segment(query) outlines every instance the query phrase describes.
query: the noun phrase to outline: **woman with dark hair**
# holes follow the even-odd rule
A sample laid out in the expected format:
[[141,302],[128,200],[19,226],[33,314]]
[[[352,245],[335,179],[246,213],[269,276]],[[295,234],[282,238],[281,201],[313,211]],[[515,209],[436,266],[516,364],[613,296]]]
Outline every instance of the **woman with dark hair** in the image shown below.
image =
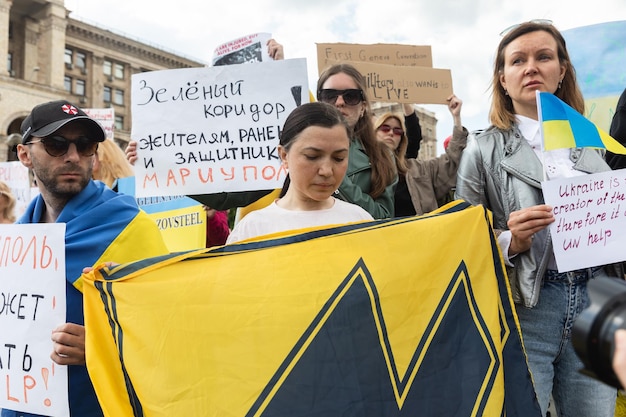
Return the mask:
[[317,100],[336,106],[343,115],[351,131],[350,151],[348,171],[344,180],[337,191],[338,197],[344,200],[361,206],[375,218],[388,218],[394,216],[394,190],[397,179],[393,157],[385,145],[377,141],[372,122],[372,110],[367,94],[365,79],[355,67],[349,64],[336,64],[325,70],[321,75],[317,84]]
[[349,164],[348,159],[350,143],[349,135],[351,131],[338,109],[324,103],[308,103],[296,108],[287,118],[281,132],[278,153],[288,174],[279,198],[268,206],[250,213],[237,224],[229,236],[227,244],[272,233],[288,230],[365,220],[372,220],[372,216],[359,206],[334,198],[333,195],[344,179]]
[[578,111],[583,112],[584,102],[563,37],[550,21],[532,21],[517,25],[504,32],[496,53],[492,81],[491,126],[485,130],[473,133],[461,158],[456,187],[456,197],[476,205],[481,204],[493,213],[493,223],[511,284],[512,295],[516,305],[529,367],[542,414],[546,414],[551,393],[559,416],[598,417],[613,416],[616,390],[579,373],[584,366],[575,352],[570,339],[572,326],[579,314],[589,303],[587,284],[589,279],[606,273],[602,267],[590,268],[558,273],[548,227],[554,220],[552,208],[544,204],[541,184],[546,174],[548,179],[563,178],[610,170],[600,153],[592,148],[560,149],[543,153],[535,91],[552,93]]

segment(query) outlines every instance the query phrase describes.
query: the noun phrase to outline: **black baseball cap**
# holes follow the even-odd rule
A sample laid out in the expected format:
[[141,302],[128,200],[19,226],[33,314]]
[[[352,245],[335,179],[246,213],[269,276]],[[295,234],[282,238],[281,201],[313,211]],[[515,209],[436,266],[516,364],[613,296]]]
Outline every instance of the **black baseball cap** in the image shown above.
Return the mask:
[[64,100],[58,100],[41,104],[34,107],[29,115],[24,120],[21,125],[22,141],[24,145],[32,136],[39,137],[45,137],[52,134],[62,127],[71,122],[80,121],[88,130],[88,138],[101,143],[106,138],[105,133],[100,123],[90,117],[78,107]]

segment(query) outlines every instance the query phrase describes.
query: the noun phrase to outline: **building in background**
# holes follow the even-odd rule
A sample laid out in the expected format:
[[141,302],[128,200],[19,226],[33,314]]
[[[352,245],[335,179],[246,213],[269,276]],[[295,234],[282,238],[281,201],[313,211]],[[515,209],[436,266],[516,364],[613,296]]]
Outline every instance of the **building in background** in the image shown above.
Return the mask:
[[207,64],[98,26],[71,18],[71,12],[65,8],[64,0],[0,0],[0,56],[7,56],[6,68],[0,67],[0,162],[17,159],[11,148],[21,140],[20,125],[33,107],[39,103],[60,99],[65,99],[81,107],[90,108],[115,108],[115,139],[121,147],[130,140],[131,107],[130,103],[131,75],[139,72],[168,69],[198,67]]
[[[131,128],[131,75],[140,72],[156,70],[198,67],[208,64],[199,60],[183,56],[160,47],[102,27],[95,23],[90,23],[70,17],[72,12],[65,8],[64,0],[0,0],[0,54],[7,57],[6,68],[0,67],[0,162],[16,160],[13,146],[21,141],[20,128],[21,123],[35,105],[52,100],[65,99],[83,108],[113,108],[115,113],[114,138],[122,148],[129,141]],[[437,157],[436,121],[435,114],[416,105],[423,136],[419,154],[420,159]],[[388,111],[402,113],[402,106],[398,104],[374,103],[374,112],[378,115]]]

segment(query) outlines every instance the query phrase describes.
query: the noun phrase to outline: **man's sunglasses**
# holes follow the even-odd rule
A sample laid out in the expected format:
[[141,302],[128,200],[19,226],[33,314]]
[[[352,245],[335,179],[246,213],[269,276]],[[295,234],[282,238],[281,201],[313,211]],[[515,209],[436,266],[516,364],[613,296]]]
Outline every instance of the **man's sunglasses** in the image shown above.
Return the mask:
[[401,136],[405,133],[404,132],[400,127],[392,127],[386,124],[380,125],[378,129],[385,133],[387,133],[393,130],[393,134],[396,135]]
[[69,150],[70,144],[74,144],[79,155],[86,157],[94,155],[98,148],[98,142],[92,140],[86,137],[80,137],[75,140],[69,140],[61,136],[56,135],[54,136],[49,136],[41,138],[37,140],[26,143],[26,145],[29,145],[40,142],[48,154],[53,157],[60,157],[66,154]]
[[343,90],[329,89],[321,89],[318,94],[319,101],[334,105],[338,97],[341,96],[345,104],[352,106],[356,105],[360,103],[364,100],[363,91],[359,89],[347,89]]

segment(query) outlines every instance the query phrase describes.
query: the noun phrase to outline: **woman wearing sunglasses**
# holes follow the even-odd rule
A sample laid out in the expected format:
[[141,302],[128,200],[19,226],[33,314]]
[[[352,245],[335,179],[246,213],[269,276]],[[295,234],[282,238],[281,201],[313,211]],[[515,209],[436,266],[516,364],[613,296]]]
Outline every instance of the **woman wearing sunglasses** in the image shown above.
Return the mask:
[[372,113],[370,103],[367,96],[365,80],[361,73],[353,66],[349,64],[336,64],[325,70],[320,76],[317,86],[317,96],[318,100],[335,106],[341,112],[352,132],[351,138],[347,173],[335,195],[341,199],[360,206],[368,212],[375,218],[388,218],[394,216],[394,190],[397,179],[393,160],[386,147],[377,141],[372,122]]
[[448,108],[453,117],[454,125],[452,139],[444,154],[436,158],[425,160],[420,160],[416,158],[406,158],[408,140],[402,117],[393,113],[381,114],[374,124],[378,141],[388,146],[394,153],[399,178],[394,197],[395,217],[419,215],[429,212],[438,208],[438,202],[451,192],[456,182],[456,174],[463,149],[465,148],[468,132],[462,125],[460,116],[462,101],[453,95],[448,98]]
[[456,187],[456,197],[475,205],[481,204],[493,213],[493,223],[511,284],[511,290],[518,315],[529,366],[542,415],[546,414],[551,393],[559,416],[598,417],[613,417],[616,390],[579,373],[583,366],[574,349],[571,340],[571,329],[580,312],[589,305],[587,283],[589,278],[606,274],[602,267],[558,273],[548,227],[554,220],[552,208],[544,204],[541,185],[545,175],[550,179],[571,177],[610,170],[597,150],[590,148],[560,149],[542,153],[536,91],[550,92],[583,114],[584,102],[563,36],[550,22],[534,21],[514,26],[504,33],[496,52],[491,87],[490,128],[474,133],[461,159]]

